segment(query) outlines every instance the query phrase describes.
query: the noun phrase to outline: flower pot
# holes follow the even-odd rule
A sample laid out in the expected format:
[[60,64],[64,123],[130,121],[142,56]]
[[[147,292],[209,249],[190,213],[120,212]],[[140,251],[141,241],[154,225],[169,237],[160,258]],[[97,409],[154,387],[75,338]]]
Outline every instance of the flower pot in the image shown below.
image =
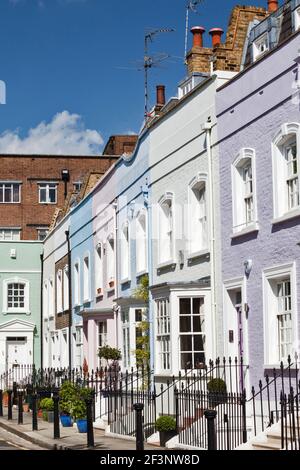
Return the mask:
[[109,287],[112,288],[114,287],[114,281],[110,281],[109,283]]
[[85,419],[81,420],[77,420],[77,424],[78,432],[81,433],[87,433],[87,420]]
[[49,423],[54,423],[54,411],[47,411],[47,419]]
[[43,410],[39,409],[37,414],[38,418],[43,418]]
[[101,295],[102,293],[102,288],[98,288],[97,291],[97,295]]
[[161,447],[165,447],[167,441],[168,441],[172,438],[176,436],[176,434],[177,434],[175,430],[171,430],[173,431],[161,431],[159,432],[160,440],[160,445]]
[[23,412],[29,412],[29,403],[24,403],[23,406]]
[[8,406],[8,395],[5,391],[3,394],[3,406],[6,407]]
[[72,427],[73,425],[73,424],[71,416],[65,415],[61,415],[60,418],[61,423],[63,427]]

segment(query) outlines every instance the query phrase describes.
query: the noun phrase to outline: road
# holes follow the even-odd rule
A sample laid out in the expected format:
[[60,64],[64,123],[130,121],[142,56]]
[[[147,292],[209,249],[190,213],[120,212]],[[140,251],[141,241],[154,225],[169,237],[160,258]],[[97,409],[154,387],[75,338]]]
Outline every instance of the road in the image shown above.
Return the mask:
[[0,451],[11,450],[19,450],[17,451],[24,450],[45,450],[19,437],[0,428]]

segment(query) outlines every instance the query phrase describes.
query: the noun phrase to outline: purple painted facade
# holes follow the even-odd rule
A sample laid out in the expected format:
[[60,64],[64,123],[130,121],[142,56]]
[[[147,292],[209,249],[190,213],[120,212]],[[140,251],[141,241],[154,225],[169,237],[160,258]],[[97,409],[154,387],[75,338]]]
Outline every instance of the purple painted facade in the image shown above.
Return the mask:
[[[280,361],[280,353],[277,360],[270,361],[270,357],[276,357],[276,339],[278,331],[276,304],[268,304],[268,285],[273,288],[272,295],[276,296],[275,281],[268,277],[269,269],[289,265],[292,271],[291,288],[293,351],[299,351],[300,311],[300,217],[299,206],[293,213],[293,217],[275,223],[274,206],[274,171],[272,143],[283,125],[289,123],[300,123],[299,100],[296,94],[295,78],[299,72],[296,60],[299,55],[300,35],[296,34],[276,49],[259,60],[218,91],[217,99],[218,132],[220,167],[220,206],[222,235],[222,272],[223,284],[222,288],[224,321],[224,354],[232,354],[238,350],[238,317],[234,318],[235,303],[242,305],[244,359],[249,364],[250,378],[248,384],[257,385],[258,380],[263,377],[267,369],[278,366]],[[256,213],[252,231],[245,229],[243,235],[234,234],[233,209],[234,190],[232,182],[232,167],[241,149],[254,149],[255,165],[253,169],[253,181],[256,188]],[[245,260],[252,260],[252,269],[249,275],[245,274]],[[241,289],[241,299],[238,298],[239,285]],[[280,279],[285,279],[287,274],[282,274]],[[300,150],[298,146],[298,162]]]

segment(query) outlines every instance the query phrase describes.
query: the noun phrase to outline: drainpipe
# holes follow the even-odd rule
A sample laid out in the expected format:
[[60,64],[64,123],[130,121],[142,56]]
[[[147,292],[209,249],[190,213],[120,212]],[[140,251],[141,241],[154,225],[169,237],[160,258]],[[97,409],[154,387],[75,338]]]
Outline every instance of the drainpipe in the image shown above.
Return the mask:
[[[207,121],[203,126],[203,128],[206,132],[206,145],[207,149],[208,171],[209,199],[209,217],[210,239],[210,251],[211,273],[211,297],[212,319],[212,329],[215,333],[216,329],[216,304],[217,306],[216,297],[216,265],[215,242],[216,238],[215,231],[215,210],[214,212],[215,203],[214,184],[213,180],[214,176],[214,170],[212,154],[212,149],[211,134],[213,125],[209,117]],[[213,350],[216,354],[216,338],[214,335],[213,340]]]
[[67,242],[68,258],[68,287],[69,309],[69,324],[68,328],[69,336],[68,348],[69,362],[69,373],[71,377],[72,363],[72,280],[71,257],[70,236],[69,231],[65,232]]
[[44,323],[43,314],[43,301],[44,291],[43,287],[44,279],[44,257],[43,253],[40,254],[41,268],[41,279],[40,306],[40,349],[41,347],[40,356],[40,367],[42,371],[43,369],[43,361],[44,357],[43,352],[43,327]]
[[[119,297],[118,271],[118,231],[117,216],[118,202],[116,198],[113,203],[114,213],[114,220],[115,242],[114,250],[115,254],[115,298],[118,299]],[[119,346],[119,337],[118,330],[119,324],[118,326],[119,318],[119,308],[118,306],[114,309],[115,315],[115,325],[116,345],[117,349]]]

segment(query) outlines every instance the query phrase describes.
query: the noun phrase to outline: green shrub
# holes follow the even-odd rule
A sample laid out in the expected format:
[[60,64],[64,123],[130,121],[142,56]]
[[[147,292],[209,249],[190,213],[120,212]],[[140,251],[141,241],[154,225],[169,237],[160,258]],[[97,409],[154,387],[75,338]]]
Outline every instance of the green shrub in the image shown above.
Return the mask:
[[39,407],[44,411],[53,411],[54,409],[54,403],[52,398],[45,398],[41,400]]
[[87,417],[86,403],[81,399],[79,398],[72,402],[71,409],[71,414],[75,421],[80,420],[86,419]]
[[119,349],[111,347],[107,345],[100,348],[99,348],[98,352],[98,356],[100,359],[104,359],[108,362],[109,360],[113,361],[117,361],[121,359],[121,352]]
[[207,387],[208,392],[213,393],[219,393],[226,394],[227,392],[227,387],[225,381],[219,378],[216,378],[212,379],[208,382]]
[[63,413],[67,414],[71,414],[72,405],[75,400],[77,399],[78,395],[78,391],[77,386],[72,383],[73,382],[65,381],[62,385],[59,393],[60,401],[60,411]]
[[176,430],[176,421],[173,417],[169,416],[162,416],[157,419],[155,424],[158,431],[163,432]]

